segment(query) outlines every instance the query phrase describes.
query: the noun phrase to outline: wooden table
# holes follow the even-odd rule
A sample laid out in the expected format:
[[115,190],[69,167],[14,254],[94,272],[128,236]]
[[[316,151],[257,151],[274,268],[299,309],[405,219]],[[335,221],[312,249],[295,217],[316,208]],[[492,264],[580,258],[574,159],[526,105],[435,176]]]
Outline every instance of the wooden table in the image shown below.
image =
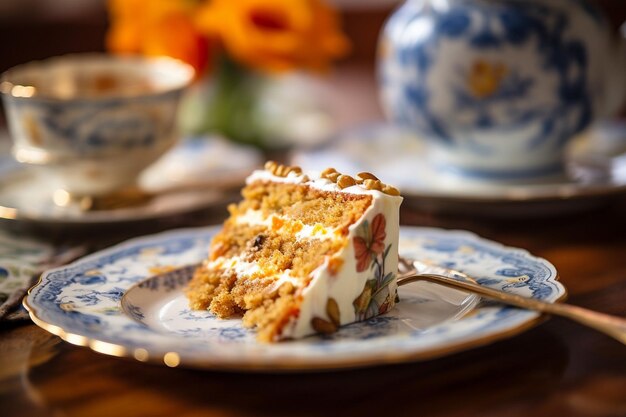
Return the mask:
[[[64,342],[31,324],[0,328],[0,416],[311,416],[318,415],[365,416],[534,416],[626,416],[626,347],[608,337],[562,319],[552,318],[535,328],[513,337],[492,344],[430,361],[336,372],[296,374],[247,374],[173,369],[108,357]],[[570,303],[612,314],[626,316],[626,197],[592,211],[537,219],[500,219],[470,215],[440,215],[403,209],[402,223],[424,226],[467,229],[504,244],[523,248],[554,263],[568,291]],[[184,222],[194,224],[216,223],[222,218],[220,214],[210,213]],[[352,114],[352,122],[378,114],[374,105]]]
[[[562,319],[552,318],[534,329],[500,342],[431,361],[348,371],[305,374],[244,374],[172,369],[112,358],[63,342],[32,324],[0,329],[0,416],[186,416],[199,415],[222,416],[370,415],[401,416],[626,416],[626,347],[605,336]],[[409,211],[403,211],[403,223],[439,227],[468,229],[508,245],[522,247],[554,263],[570,293],[570,303],[618,315],[626,315],[626,200],[622,199],[609,207],[587,213],[539,220],[501,220],[468,218],[463,216],[445,217]]]

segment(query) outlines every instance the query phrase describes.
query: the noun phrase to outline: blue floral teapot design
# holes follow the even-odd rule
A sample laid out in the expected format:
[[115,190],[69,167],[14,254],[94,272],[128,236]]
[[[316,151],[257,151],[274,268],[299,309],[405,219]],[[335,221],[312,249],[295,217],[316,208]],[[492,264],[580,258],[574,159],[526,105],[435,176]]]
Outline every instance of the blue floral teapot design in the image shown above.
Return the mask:
[[383,107],[392,121],[409,126],[431,141],[433,163],[470,177],[507,180],[540,177],[562,171],[565,144],[594,121],[616,109],[625,94],[626,55],[623,45],[618,44],[603,16],[585,0],[407,0],[389,19],[382,34],[379,49],[379,72]]

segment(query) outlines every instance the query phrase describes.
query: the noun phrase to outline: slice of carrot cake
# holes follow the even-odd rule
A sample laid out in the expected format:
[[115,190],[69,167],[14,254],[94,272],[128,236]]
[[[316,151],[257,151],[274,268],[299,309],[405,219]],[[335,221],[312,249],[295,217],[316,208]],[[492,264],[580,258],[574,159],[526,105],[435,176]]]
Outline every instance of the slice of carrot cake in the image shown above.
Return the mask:
[[330,168],[317,175],[303,174],[300,168],[268,162],[263,170],[253,172],[242,191],[243,201],[229,207],[230,216],[210,244],[208,257],[197,270],[186,291],[192,309],[208,309],[222,319],[243,313],[243,325],[257,328],[259,340],[268,342],[301,337],[315,333],[332,333],[342,325],[363,320],[384,313],[393,307],[397,298],[397,273],[400,194],[397,189],[385,184],[369,173],[361,173],[353,177],[341,174]]

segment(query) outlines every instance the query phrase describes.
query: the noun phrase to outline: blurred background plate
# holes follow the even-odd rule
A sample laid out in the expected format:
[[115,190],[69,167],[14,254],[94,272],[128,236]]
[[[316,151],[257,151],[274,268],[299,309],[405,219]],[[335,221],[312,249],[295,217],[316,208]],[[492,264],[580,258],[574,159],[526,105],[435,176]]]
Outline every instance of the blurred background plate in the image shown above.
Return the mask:
[[262,165],[264,161],[262,153],[254,148],[235,144],[217,136],[198,136],[185,139],[144,172],[140,178],[141,188],[151,192],[157,192],[175,188],[211,187],[220,190],[225,190],[242,187],[245,179],[253,169]]
[[84,211],[77,204],[62,208],[54,204],[53,197],[55,185],[45,172],[31,167],[20,167],[8,156],[6,146],[0,158],[0,219],[5,221],[35,223],[41,225],[87,225],[129,222],[169,217],[205,208],[220,207],[233,200],[248,173],[262,163],[261,153],[253,149],[232,144],[217,137],[197,137],[183,140],[163,157],[143,173],[140,179],[140,189],[152,197],[140,203],[118,208]]
[[[291,163],[299,165],[306,170],[321,170],[331,166],[343,172],[354,173],[365,171],[373,172],[383,181],[399,187],[405,199],[405,205],[436,212],[465,213],[502,217],[517,216],[544,216],[593,208],[611,201],[615,197],[626,193],[626,153],[613,147],[613,154],[605,147],[606,152],[593,151],[589,149],[598,149],[594,142],[603,137],[607,126],[602,125],[579,137],[568,150],[567,163],[568,171],[566,176],[542,178],[533,183],[515,182],[488,182],[483,180],[463,178],[450,171],[437,169],[429,164],[425,143],[412,132],[394,126],[380,123],[349,130],[339,135],[326,146],[313,150],[294,151],[291,156]],[[611,126],[613,136],[615,136],[615,126]],[[626,139],[626,128],[621,132]]]

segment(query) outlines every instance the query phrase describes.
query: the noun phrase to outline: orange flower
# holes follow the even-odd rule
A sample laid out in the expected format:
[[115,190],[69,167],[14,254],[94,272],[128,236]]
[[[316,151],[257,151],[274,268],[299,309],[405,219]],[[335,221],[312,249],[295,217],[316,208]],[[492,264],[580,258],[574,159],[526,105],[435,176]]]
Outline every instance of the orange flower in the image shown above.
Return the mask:
[[361,272],[366,270],[369,266],[371,261],[371,257],[370,252],[365,241],[362,237],[356,237],[353,239],[355,250],[355,257],[357,261],[357,272]]
[[386,237],[386,220],[383,214],[378,213],[374,218],[372,222],[371,228],[372,232],[372,241],[370,246],[370,250],[377,255],[383,253],[384,249],[385,251],[384,241]]
[[194,2],[187,0],[182,1],[164,0],[109,0],[108,4],[111,18],[111,27],[107,35],[107,46],[109,50],[119,53],[139,53],[151,56],[169,56],[186,62],[193,66],[199,74],[207,65],[209,54],[209,40],[195,28],[193,17],[195,8]]
[[198,26],[205,34],[219,38],[230,56],[239,62],[247,66],[270,72],[286,71],[295,68],[322,70],[328,66],[329,61],[344,54],[348,48],[348,41],[340,32],[338,18],[333,9],[326,5],[320,0],[212,0],[200,8],[197,20]]
[[374,218],[372,222],[371,227],[365,238],[360,236],[354,237],[353,241],[355,249],[355,257],[357,261],[357,272],[365,271],[370,265],[371,259],[383,253],[385,249],[384,242],[386,235],[386,220],[383,214],[379,213]]

